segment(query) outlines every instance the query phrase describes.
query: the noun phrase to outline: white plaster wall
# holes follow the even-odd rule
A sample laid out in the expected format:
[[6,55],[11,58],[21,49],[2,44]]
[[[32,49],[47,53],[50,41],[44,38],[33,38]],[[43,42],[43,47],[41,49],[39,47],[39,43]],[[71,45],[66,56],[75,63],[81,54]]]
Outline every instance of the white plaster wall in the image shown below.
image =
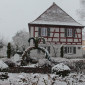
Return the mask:
[[48,38],[48,41],[52,41],[52,38]]
[[74,42],[78,42],[78,39],[74,39]]
[[54,29],[56,29],[51,27],[50,30],[52,32],[54,32]]
[[60,32],[65,32],[65,28],[60,28]]
[[33,33],[34,29],[33,27],[30,27],[30,33],[31,37],[33,37]]
[[66,39],[61,39],[61,42],[66,42]]
[[38,27],[35,27],[35,30],[38,31]]
[[81,29],[76,29],[77,33],[81,33]]
[[53,38],[53,41],[57,41],[55,42],[59,41],[59,38]]
[[70,39],[67,39],[67,42],[72,42],[74,40]]
[[78,38],[81,38],[81,34],[78,34]]
[[59,32],[59,28],[56,28],[55,31],[58,32]]
[[63,33],[60,34],[61,37],[65,37],[65,34]]
[[59,37],[59,34],[57,33],[55,33],[54,37]]
[[50,37],[54,36],[53,35],[53,33],[50,33]]
[[77,35],[75,35],[75,38],[77,38]]
[[[30,27],[30,32],[29,32],[30,34],[30,38],[33,37],[33,33],[34,29],[33,27]],[[33,41],[31,39],[30,43],[30,46],[33,46]]]
[[35,32],[35,36],[38,37],[38,32]]

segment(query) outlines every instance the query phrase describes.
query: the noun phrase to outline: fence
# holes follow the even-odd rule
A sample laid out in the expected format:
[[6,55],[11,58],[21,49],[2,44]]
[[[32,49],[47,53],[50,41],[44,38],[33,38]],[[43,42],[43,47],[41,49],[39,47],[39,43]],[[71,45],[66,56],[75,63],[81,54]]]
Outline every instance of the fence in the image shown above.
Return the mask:
[[3,72],[16,73],[24,72],[27,73],[51,73],[51,68],[49,67],[45,67],[41,68],[37,67],[36,68],[30,67],[12,67],[12,68],[1,70],[0,71]]

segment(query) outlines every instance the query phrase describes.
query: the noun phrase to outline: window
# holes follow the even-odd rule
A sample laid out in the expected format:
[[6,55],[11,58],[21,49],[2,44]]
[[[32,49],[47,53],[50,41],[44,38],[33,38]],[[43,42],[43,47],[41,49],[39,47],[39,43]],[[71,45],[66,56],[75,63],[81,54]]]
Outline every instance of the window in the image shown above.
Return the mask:
[[67,29],[67,37],[72,37],[72,29]]
[[76,47],[72,47],[70,46],[68,47],[69,46],[65,47],[65,53],[70,54],[76,54]]
[[74,28],[75,29],[69,28],[65,28],[65,37],[75,37],[76,29]]
[[67,47],[67,53],[71,54],[70,53],[72,54],[73,52],[73,47]]
[[50,36],[50,28],[47,28],[43,27],[45,28],[41,27],[43,28],[39,27],[38,30],[38,35],[39,37],[44,36],[42,37],[46,36]]
[[41,28],[41,36],[47,36],[47,28]]

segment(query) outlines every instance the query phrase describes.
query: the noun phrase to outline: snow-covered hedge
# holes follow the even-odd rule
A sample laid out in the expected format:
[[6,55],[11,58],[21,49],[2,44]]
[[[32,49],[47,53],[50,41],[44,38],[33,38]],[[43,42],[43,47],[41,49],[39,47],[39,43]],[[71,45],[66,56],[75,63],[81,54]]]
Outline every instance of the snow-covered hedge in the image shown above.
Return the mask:
[[70,68],[66,65],[62,63],[61,63],[59,64],[58,64],[53,67],[52,66],[52,71],[53,73],[56,72],[54,73],[59,74],[60,77],[61,75],[64,76],[68,75],[69,72],[70,74]]

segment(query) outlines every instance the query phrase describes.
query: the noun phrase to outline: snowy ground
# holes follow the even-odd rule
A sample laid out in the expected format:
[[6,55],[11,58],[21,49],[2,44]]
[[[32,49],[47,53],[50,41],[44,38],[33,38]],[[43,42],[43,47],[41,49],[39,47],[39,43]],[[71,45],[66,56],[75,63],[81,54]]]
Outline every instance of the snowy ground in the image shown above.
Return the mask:
[[[51,74],[39,74],[35,73],[37,74],[29,73],[10,73],[8,74],[9,78],[8,79],[2,80],[0,78],[0,85],[85,85],[85,73],[83,74],[72,73],[68,76],[64,78],[57,76],[59,75]],[[53,59],[57,62],[62,62],[71,64],[75,61],[80,61],[81,60],[85,61],[85,59],[69,59],[61,58],[63,59],[59,58],[54,59],[56,58]],[[34,64],[30,65],[29,66],[29,67],[33,67],[36,65]],[[8,59],[2,59],[4,61]],[[15,60],[13,59],[12,59],[13,61]],[[15,61],[16,63],[16,60]]]
[[57,76],[59,75],[51,74],[39,74],[35,73],[37,74],[29,73],[31,74],[27,73],[17,73],[19,74],[13,73],[9,73],[8,76],[9,74],[9,78],[4,80],[0,80],[0,85],[85,85],[85,75],[81,74],[72,73],[68,76],[64,78]]

